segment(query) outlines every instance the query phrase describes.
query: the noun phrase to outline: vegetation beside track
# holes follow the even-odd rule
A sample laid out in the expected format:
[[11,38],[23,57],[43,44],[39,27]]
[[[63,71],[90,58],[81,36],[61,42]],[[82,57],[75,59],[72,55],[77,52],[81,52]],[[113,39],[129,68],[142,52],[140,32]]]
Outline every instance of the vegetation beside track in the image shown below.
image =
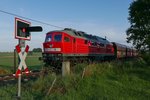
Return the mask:
[[[41,74],[41,77],[35,81],[23,82],[22,83],[22,99],[29,100],[27,99],[34,100],[48,100],[52,99],[59,100],[82,100],[105,99],[110,99],[119,100],[121,99],[126,100],[130,99],[135,100],[146,100],[150,99],[150,77],[149,79],[150,73],[150,65],[149,65],[142,59],[134,59],[136,60],[128,61],[122,61],[106,62],[98,64],[89,64],[91,65],[83,64],[77,64],[73,70],[73,72],[70,76],[66,77],[62,77],[59,75],[51,74],[51,73],[47,76],[43,77]],[[17,84],[15,85],[9,85],[1,87],[0,88],[0,98],[5,99],[3,100],[8,99],[8,100],[14,98],[17,92]],[[54,81],[56,77],[56,81],[54,82]],[[52,87],[52,83],[55,83],[53,85]]]

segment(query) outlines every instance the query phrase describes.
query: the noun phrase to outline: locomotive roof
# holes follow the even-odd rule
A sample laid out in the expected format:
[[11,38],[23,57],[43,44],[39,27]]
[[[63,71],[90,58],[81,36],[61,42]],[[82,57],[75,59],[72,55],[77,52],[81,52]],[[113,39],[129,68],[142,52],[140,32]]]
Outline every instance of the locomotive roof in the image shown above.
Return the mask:
[[65,30],[61,30],[51,31],[52,32],[63,32],[67,33],[72,36],[80,38],[85,38],[83,39],[89,40],[93,42],[98,42],[102,43],[109,44],[110,42],[104,38],[98,36],[94,36],[90,34],[88,34],[82,31],[77,31],[73,29],[67,28],[63,29]]
[[104,38],[98,36],[94,36],[90,34],[88,34],[85,32],[81,31],[77,31],[73,29],[68,28],[64,28],[66,29],[62,30],[74,36],[81,37],[94,42],[98,42],[102,43],[109,44],[110,42]]
[[[78,32],[72,29],[67,28],[63,30],[59,30],[51,31],[52,32],[63,32],[67,33],[72,36],[80,38],[86,38],[82,35],[84,34],[80,32]],[[49,32],[48,31],[48,33],[49,33]]]
[[114,42],[111,43],[114,43],[116,46],[126,48],[128,47],[125,45]]
[[107,39],[97,36],[95,36],[99,42],[107,44],[111,44],[110,43]]

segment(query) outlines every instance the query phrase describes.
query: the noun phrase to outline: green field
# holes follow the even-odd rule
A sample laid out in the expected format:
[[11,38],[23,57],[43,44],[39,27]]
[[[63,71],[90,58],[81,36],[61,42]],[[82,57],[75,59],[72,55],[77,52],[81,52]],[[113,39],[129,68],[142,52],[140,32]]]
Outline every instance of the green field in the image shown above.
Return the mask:
[[[94,64],[86,65],[88,64],[77,64],[74,69],[70,76],[66,77],[63,77],[59,75],[49,74],[49,75],[45,77],[41,77],[35,81],[23,82],[22,85],[22,99],[25,100],[104,100],[149,100],[150,98],[150,65],[147,64],[144,60],[140,58],[141,59],[136,59],[129,61],[117,61]],[[8,100],[13,99],[15,100],[15,96],[17,93],[17,84],[13,85],[8,85],[1,87],[0,88],[0,99],[3,100]],[[56,81],[52,89],[48,95],[49,88],[52,86],[52,81],[56,78]]]
[[[11,53],[0,53],[0,70],[6,70],[8,74],[9,73],[12,73],[14,69],[14,55],[11,51]],[[40,54],[42,53],[34,53],[31,55],[32,54],[27,55],[26,62],[26,63],[30,70],[31,69],[38,69],[42,66],[42,62],[40,60],[39,62],[39,57],[43,56]],[[18,56],[16,53],[16,67],[18,67]]]

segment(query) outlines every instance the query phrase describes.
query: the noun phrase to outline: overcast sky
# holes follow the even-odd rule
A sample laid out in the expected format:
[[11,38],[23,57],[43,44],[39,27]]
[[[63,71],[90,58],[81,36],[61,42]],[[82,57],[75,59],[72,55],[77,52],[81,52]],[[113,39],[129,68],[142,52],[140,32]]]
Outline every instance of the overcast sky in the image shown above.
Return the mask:
[[[134,0],[1,0],[0,6],[0,10],[2,10],[22,16],[37,20],[61,27],[65,27],[74,28],[74,29],[84,31],[90,34],[97,35],[101,37],[105,37],[106,36],[109,41],[113,41],[124,44],[129,45],[131,45],[126,43],[126,31],[129,26],[129,23],[127,19],[128,17],[128,10],[130,3]],[[14,38],[14,28],[15,16],[8,15],[1,12],[0,13],[0,51],[13,51],[18,42],[18,40]],[[39,25],[43,27],[43,32],[33,33],[32,32],[31,41],[26,42],[30,47],[30,51],[34,48],[38,48],[38,47],[42,48],[42,43],[43,43],[45,39],[45,35],[48,31],[59,30],[59,28],[57,28],[39,23],[35,22],[22,18],[23,19],[28,21],[31,22],[32,26],[36,26]]]

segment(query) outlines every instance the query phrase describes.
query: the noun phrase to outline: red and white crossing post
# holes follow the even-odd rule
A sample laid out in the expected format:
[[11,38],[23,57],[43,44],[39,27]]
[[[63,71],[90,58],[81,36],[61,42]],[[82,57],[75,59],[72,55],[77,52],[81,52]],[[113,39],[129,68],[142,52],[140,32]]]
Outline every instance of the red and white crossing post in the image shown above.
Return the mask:
[[[25,62],[27,54],[29,50],[29,46],[27,44],[26,48],[25,45],[25,40],[29,40],[31,39],[31,35],[30,32],[35,32],[42,31],[42,27],[38,26],[30,27],[31,23],[27,21],[23,20],[19,18],[15,18],[15,39],[19,39],[19,42],[17,46],[16,45],[16,50],[19,56],[19,62],[20,60],[19,64],[18,69],[15,74],[16,78],[18,78],[18,98],[21,98],[21,76],[22,72],[21,74],[22,67],[23,67],[26,74],[27,75],[29,74],[29,70]],[[25,50],[23,52],[23,48],[25,47]]]
[[21,71],[22,67],[23,67],[26,74],[27,76],[29,74],[29,70],[25,62],[25,61],[29,48],[28,44],[25,49],[24,53],[22,53],[20,45],[19,44],[16,46],[16,50],[19,56],[20,60],[20,61],[19,65],[18,70],[17,70],[15,75],[16,75],[17,78],[20,73],[21,75]]

